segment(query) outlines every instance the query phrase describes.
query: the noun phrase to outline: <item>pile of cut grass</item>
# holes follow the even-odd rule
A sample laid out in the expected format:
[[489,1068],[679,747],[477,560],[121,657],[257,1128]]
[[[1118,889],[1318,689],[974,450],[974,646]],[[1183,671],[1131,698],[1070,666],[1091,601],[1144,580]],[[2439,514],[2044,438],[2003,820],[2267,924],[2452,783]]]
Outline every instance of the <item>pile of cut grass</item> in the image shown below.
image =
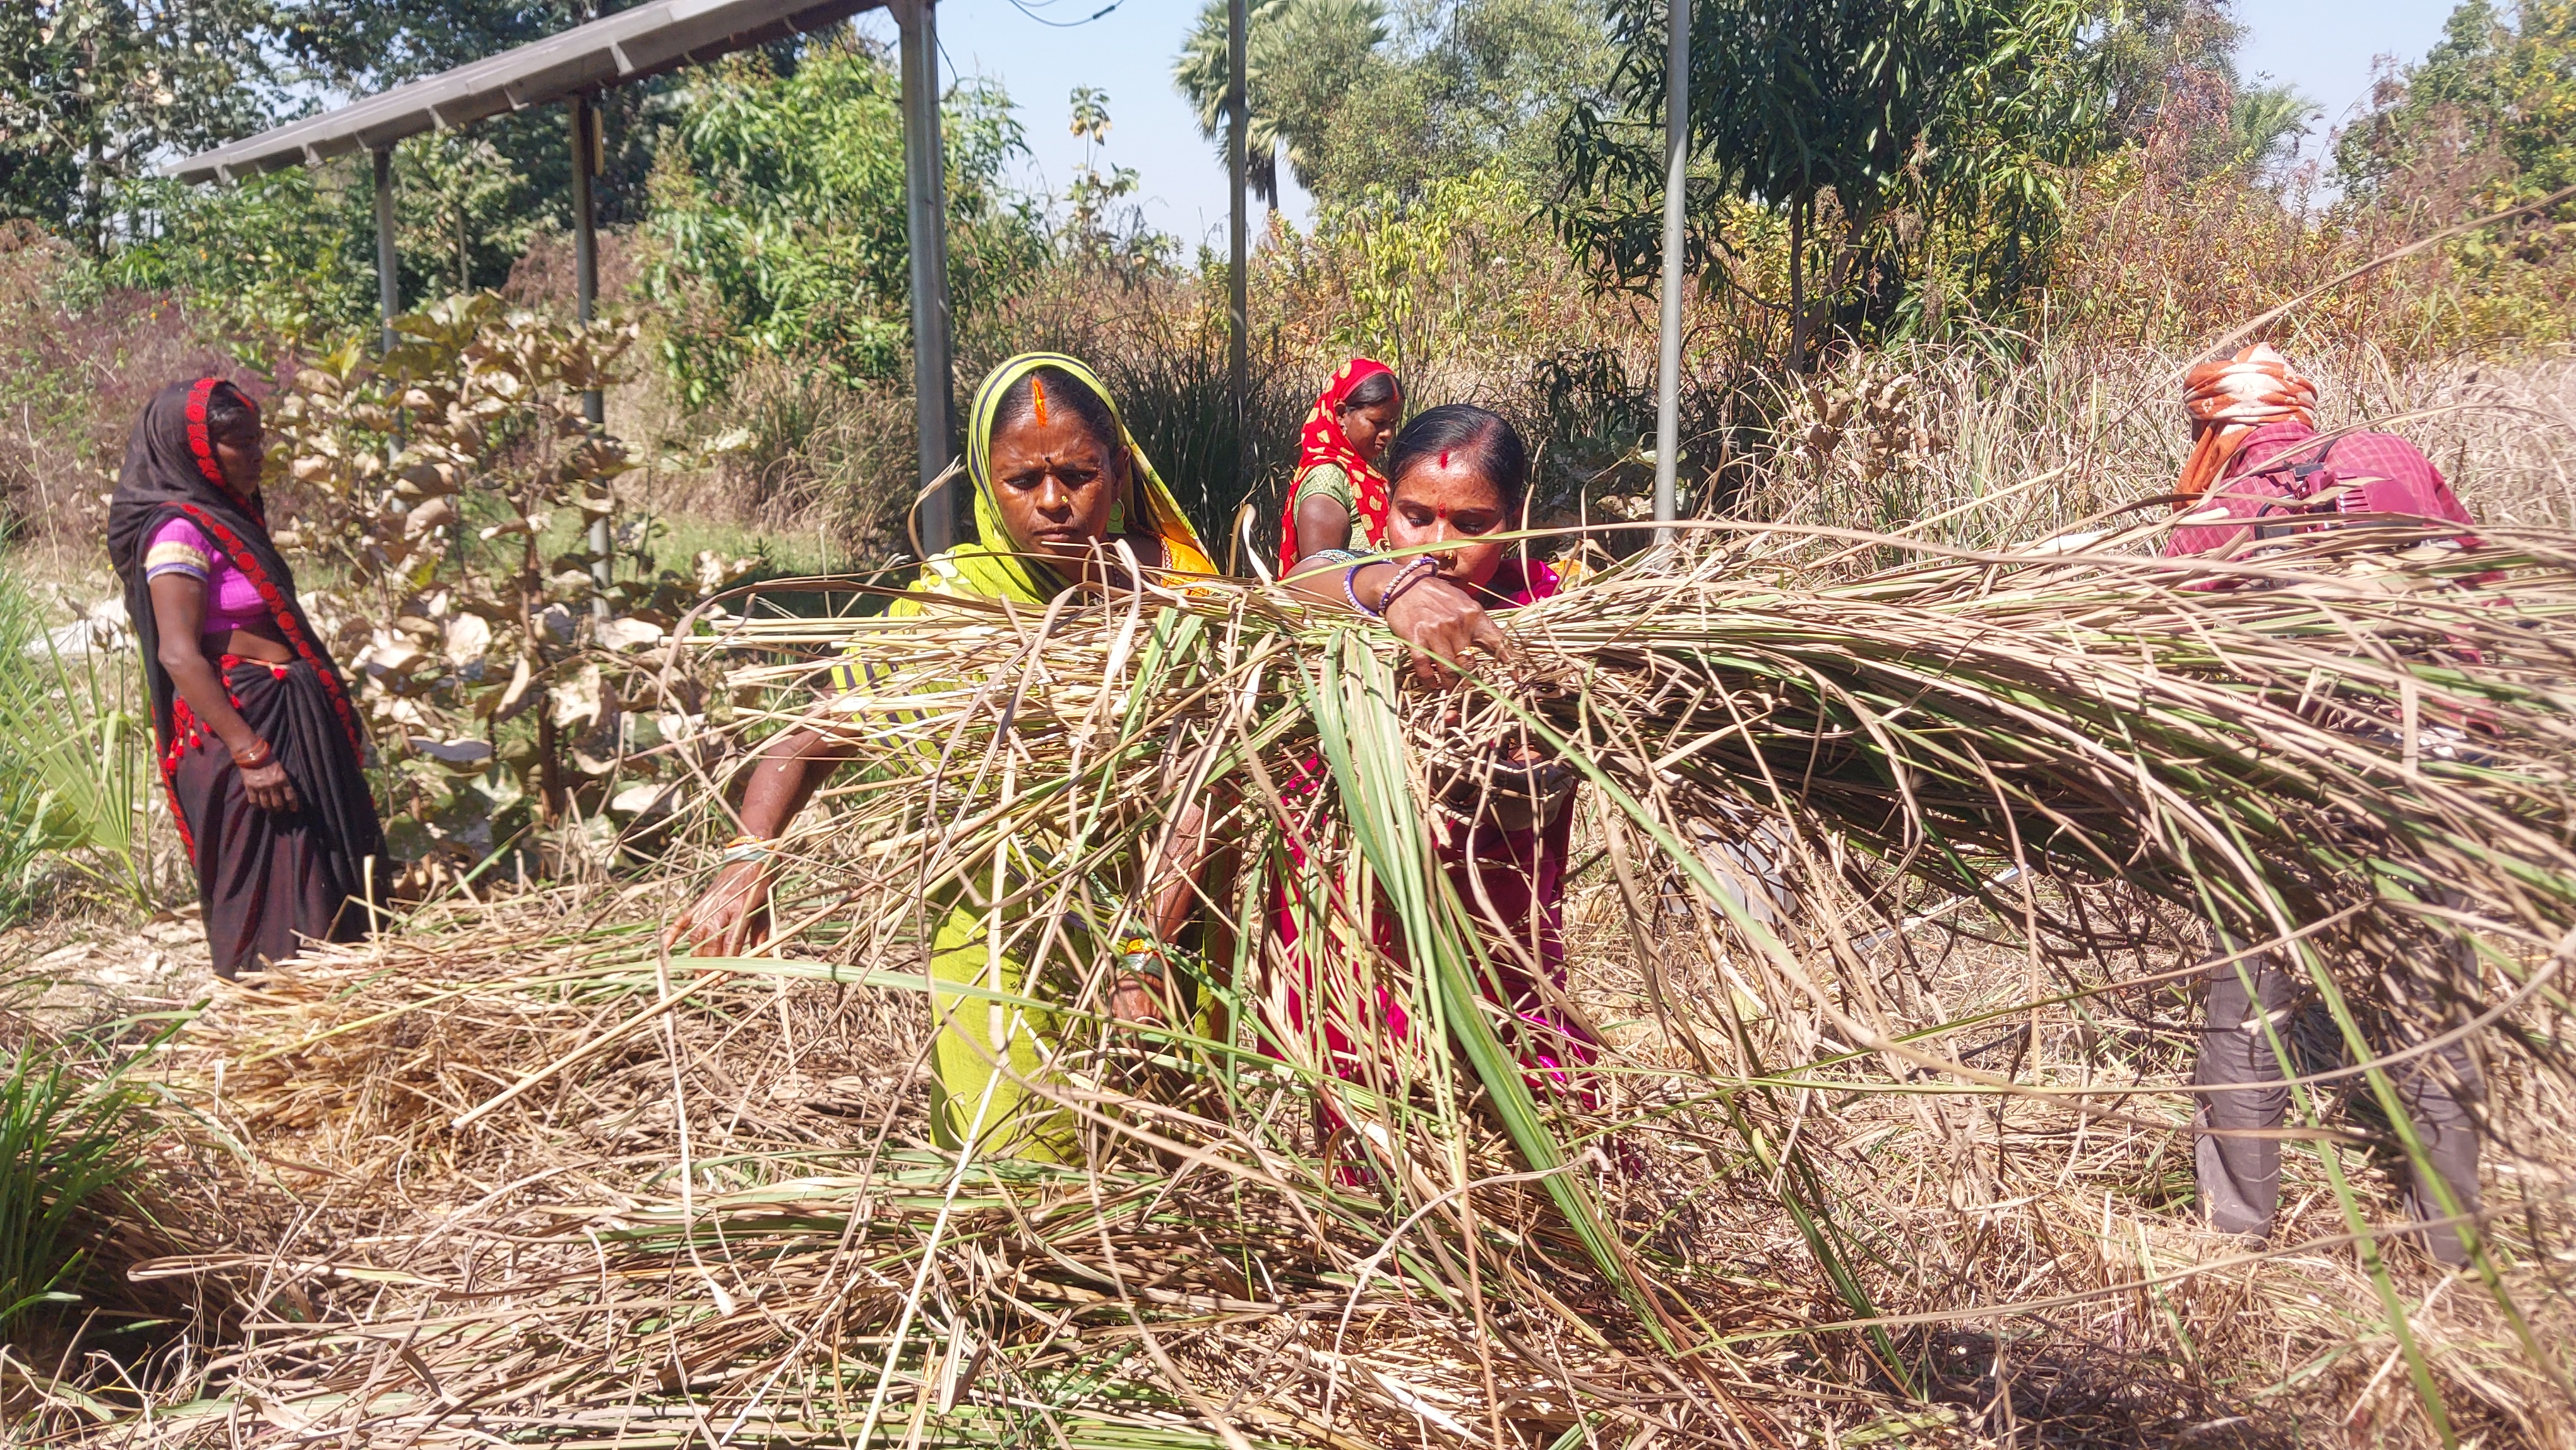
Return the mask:
[[[1456,695],[1404,687],[1386,637],[1232,584],[1029,614],[956,604],[915,619],[747,620],[719,643],[751,653],[737,686],[791,686],[852,641],[878,670],[871,692],[810,706],[792,689],[769,720],[850,729],[867,759],[797,831],[780,943],[745,959],[668,957],[655,931],[692,888],[688,874],[439,912],[368,948],[323,949],[217,1001],[174,1060],[171,1084],[245,1146],[260,1233],[153,1273],[225,1277],[258,1311],[123,1432],[197,1444],[235,1435],[624,1443],[1287,1444],[1980,1443],[2027,1432],[2097,1442],[2525,1440],[2564,1436],[2569,1085],[2558,980],[2576,925],[2570,822],[2576,551],[2561,533],[2497,530],[2470,552],[2355,530],[2260,557],[2168,564],[2123,551],[2008,557],[1868,537],[1833,542],[1911,553],[1903,568],[1817,585],[1814,530],[1717,534],[1664,573],[1609,573],[1515,618],[1515,668]],[[1113,939],[1183,801],[1208,802],[1238,861],[1204,881],[1200,1014],[1139,1033],[1097,1016],[1106,960],[1068,951],[1039,1001],[983,992],[994,1010],[1054,1012],[1062,1056],[1036,1086],[1079,1124],[1077,1169],[937,1151],[925,1125],[925,905],[1002,864],[1034,919]],[[1523,1025],[1479,1006],[1477,980],[1502,949],[1437,863],[1434,761],[1479,760],[1514,736],[1546,741],[1587,776],[1568,916],[1571,1003],[1609,1045],[1582,1093],[1532,1088],[1513,1059]],[[2303,1086],[2280,1229],[2265,1251],[2198,1232],[2187,1207],[2190,985],[2212,917],[2283,954],[2334,1019],[2350,1061]],[[2489,1066],[2493,1174],[2473,1272],[2443,1276],[2403,1245],[2397,1183],[2412,1147],[2367,1010],[2376,961],[2437,959],[2451,937],[2481,944],[2470,1027]],[[1274,886],[1359,983],[1433,1024],[1349,1079],[1279,1006]],[[1362,1172],[1317,1131],[1325,1110],[1360,1130]]]

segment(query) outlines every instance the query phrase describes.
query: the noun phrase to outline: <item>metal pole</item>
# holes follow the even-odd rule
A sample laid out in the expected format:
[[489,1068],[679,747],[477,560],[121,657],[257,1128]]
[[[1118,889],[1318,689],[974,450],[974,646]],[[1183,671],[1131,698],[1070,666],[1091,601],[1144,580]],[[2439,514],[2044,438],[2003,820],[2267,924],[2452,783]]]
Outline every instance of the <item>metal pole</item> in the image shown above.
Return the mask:
[[1229,395],[1233,411],[1237,456],[1236,492],[1238,497],[1249,487],[1248,386],[1248,215],[1247,189],[1248,131],[1246,0],[1229,0],[1227,117],[1230,214]]
[[[1653,505],[1656,522],[1668,524],[1676,518],[1686,187],[1688,150],[1689,0],[1669,0],[1666,163],[1664,185],[1658,377],[1658,404]],[[1656,531],[1655,542],[1659,549],[1671,544],[1675,531],[1665,527]]]
[[376,234],[376,261],[379,277],[380,345],[387,352],[396,344],[392,321],[400,313],[399,265],[390,148],[379,148],[372,151],[374,214]]
[[[946,469],[955,454],[953,374],[944,213],[944,171],[940,135],[940,98],[934,0],[893,0],[900,36],[901,102],[904,117],[907,217],[911,270],[914,368],[921,486],[926,487]],[[923,548],[934,555],[957,543],[956,508],[946,492],[922,507],[918,525]]]
[[[595,319],[597,292],[597,256],[593,178],[597,168],[591,99],[587,93],[576,93],[568,102],[571,129],[572,191],[577,321],[586,325]],[[613,546],[609,517],[602,515],[593,519],[589,531],[592,576],[603,591],[612,579]],[[583,415],[594,428],[604,424],[604,397],[598,389],[582,393]],[[605,597],[594,597],[594,612],[604,615],[609,610]]]

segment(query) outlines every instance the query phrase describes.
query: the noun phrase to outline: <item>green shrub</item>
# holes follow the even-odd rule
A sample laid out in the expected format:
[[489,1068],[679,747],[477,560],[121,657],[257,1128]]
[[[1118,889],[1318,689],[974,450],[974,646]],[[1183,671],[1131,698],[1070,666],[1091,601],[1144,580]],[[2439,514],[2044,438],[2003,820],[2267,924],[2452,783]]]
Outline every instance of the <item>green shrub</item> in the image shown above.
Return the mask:
[[160,896],[146,811],[154,774],[149,723],[143,713],[139,673],[130,654],[65,653],[46,635],[38,606],[13,579],[0,575],[0,925],[25,915],[50,882],[65,875],[85,880],[91,890],[132,909],[149,910]]
[[110,256],[101,271],[115,285],[185,298],[211,334],[256,352],[272,337],[357,333],[371,320],[376,306],[371,185],[363,156],[318,167],[293,167],[217,186],[185,186],[164,179],[144,186],[157,221],[155,232]]
[[832,541],[822,553],[859,567],[881,562],[896,550],[907,549],[905,519],[918,487],[913,398],[908,386],[883,382],[852,387],[820,369],[788,360],[759,359],[735,377],[727,398],[710,411],[709,430],[724,446],[717,456],[714,480],[721,497],[695,500],[698,512],[762,522],[783,530],[793,521],[808,521]]
[[[760,54],[738,56],[694,74],[681,95],[677,142],[662,150],[653,183],[652,253],[642,275],[646,294],[671,312],[659,339],[662,356],[688,405],[700,407],[723,392],[742,367],[755,358],[798,359],[852,385],[910,375],[909,262],[898,76],[885,53],[851,40],[808,52],[790,75],[778,76]],[[1038,264],[1045,249],[1036,213],[1001,194],[1001,167],[1022,145],[1005,97],[990,88],[961,84],[947,99],[941,144],[949,172],[947,208],[952,306],[963,319]]]
[[95,1077],[75,1066],[78,1043],[48,1042],[32,1032],[21,1037],[0,1080],[0,1333],[40,1305],[77,1301],[80,1283],[103,1229],[102,1213],[132,1202],[129,1192],[141,1176],[150,1127],[139,1110],[143,1094],[124,1079],[122,1063]]

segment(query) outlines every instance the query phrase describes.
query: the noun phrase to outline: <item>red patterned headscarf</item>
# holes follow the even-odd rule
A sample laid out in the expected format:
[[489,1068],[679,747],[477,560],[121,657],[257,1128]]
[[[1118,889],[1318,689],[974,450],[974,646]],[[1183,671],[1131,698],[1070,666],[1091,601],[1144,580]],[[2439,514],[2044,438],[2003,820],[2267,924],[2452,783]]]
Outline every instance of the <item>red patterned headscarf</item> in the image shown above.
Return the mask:
[[2247,437],[2257,428],[2270,423],[2294,421],[2314,428],[2317,391],[2313,383],[2297,371],[2284,354],[2260,342],[2239,351],[2231,359],[2194,365],[2185,376],[2186,406],[2191,420],[2203,428],[2177,484],[2176,492],[2187,499],[2196,498],[2218,480]]
[[1310,470],[1327,463],[1340,468],[1348,475],[1361,526],[1370,545],[1382,544],[1391,502],[1391,485],[1354,447],[1342,429],[1337,415],[1357,385],[1375,375],[1392,373],[1385,365],[1367,358],[1353,358],[1342,367],[1320,398],[1301,430],[1300,454],[1283,515],[1280,566],[1283,574],[1298,562],[1295,511],[1299,490]]

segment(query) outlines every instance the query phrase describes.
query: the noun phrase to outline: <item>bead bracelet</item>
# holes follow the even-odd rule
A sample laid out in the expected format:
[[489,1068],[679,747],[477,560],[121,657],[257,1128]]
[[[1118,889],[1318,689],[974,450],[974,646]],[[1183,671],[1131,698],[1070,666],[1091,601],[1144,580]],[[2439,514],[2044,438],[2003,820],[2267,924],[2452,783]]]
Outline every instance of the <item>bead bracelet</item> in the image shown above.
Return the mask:
[[1344,572],[1342,582],[1346,598],[1355,611],[1373,619],[1383,619],[1385,609],[1403,592],[1439,569],[1438,560],[1424,554],[1399,565],[1397,574],[1382,592],[1379,604],[1374,608],[1364,602],[1356,593],[1355,578],[1358,570],[1386,560],[1363,559],[1350,565]]
[[1354,580],[1358,570],[1376,561],[1364,560],[1347,567],[1342,577],[1342,585],[1346,598],[1355,612],[1371,618],[1383,619],[1381,611],[1366,604],[1357,595],[1354,585]]
[[1381,594],[1378,610],[1382,613],[1391,608],[1398,598],[1415,586],[1440,572],[1440,562],[1427,554],[1406,561]]

